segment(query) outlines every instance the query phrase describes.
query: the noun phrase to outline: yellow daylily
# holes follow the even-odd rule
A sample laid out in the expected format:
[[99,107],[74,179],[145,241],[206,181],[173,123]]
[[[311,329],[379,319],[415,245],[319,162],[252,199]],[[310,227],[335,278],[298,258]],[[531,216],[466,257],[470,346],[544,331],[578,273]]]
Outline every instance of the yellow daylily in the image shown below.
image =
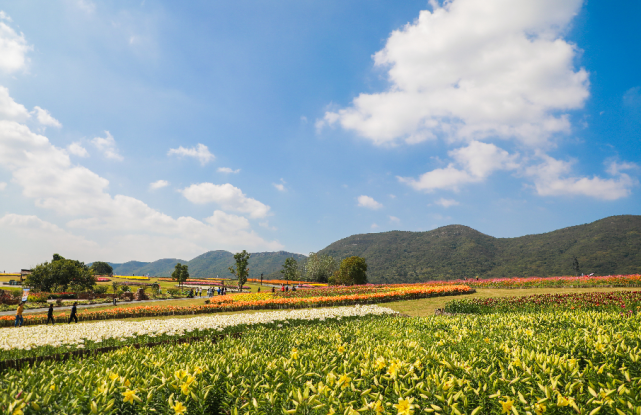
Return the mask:
[[546,406],[544,403],[535,403],[534,408],[536,415],[540,415],[545,412],[546,412],[547,407]]
[[127,389],[126,391],[122,393],[124,402],[128,402],[132,404],[135,398],[139,398],[135,395],[136,391],[137,390],[131,390]]
[[375,364],[376,369],[379,370],[383,369],[386,367],[386,363],[385,358],[381,356],[376,359]]
[[342,390],[348,387],[351,380],[352,379],[345,374],[343,376],[342,374],[337,383],[337,386],[340,386]]
[[397,409],[397,414],[400,415],[413,415],[414,411],[413,410],[414,406],[412,403],[414,399],[415,398],[404,399],[399,397],[398,400],[398,404],[394,404],[393,407]]
[[182,402],[176,401],[175,405],[171,406],[171,407],[175,412],[175,414],[181,414],[187,411],[187,408],[181,403]]
[[298,350],[295,348],[293,348],[290,354],[291,358],[295,360],[297,360],[299,357]]
[[509,413],[512,409],[514,406],[514,402],[512,399],[508,398],[506,399],[508,400],[501,402],[502,408],[502,413]]

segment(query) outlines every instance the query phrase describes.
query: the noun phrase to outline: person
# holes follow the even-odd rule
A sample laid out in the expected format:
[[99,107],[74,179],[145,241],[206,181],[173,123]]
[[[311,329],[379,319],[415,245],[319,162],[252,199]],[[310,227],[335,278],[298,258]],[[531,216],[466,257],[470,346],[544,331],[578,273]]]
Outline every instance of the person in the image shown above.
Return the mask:
[[48,315],[46,324],[49,324],[49,321],[51,321],[52,325],[56,323],[55,322],[53,315],[53,304],[50,304],[48,311]]
[[285,291],[288,292],[289,292],[289,288],[288,284],[285,288]]
[[71,314],[69,318],[68,324],[70,324],[72,320],[73,319],[77,325],[78,322],[78,319],[76,315],[77,311],[77,302],[74,302],[71,310]]
[[217,287],[217,295],[219,295],[220,297],[221,291],[220,293],[221,289],[220,287]]
[[296,285],[293,285],[292,287],[292,291],[296,291]]
[[16,317],[14,325],[14,327],[21,327],[23,323],[23,318],[24,302],[20,302],[20,303],[17,310]]
[[114,294],[113,301],[113,306],[116,306],[117,304],[117,298]]
[[271,290],[274,295],[275,292],[275,288],[276,287],[272,286],[272,290]]
[[281,284],[281,292],[284,292],[285,290],[284,284]]
[[259,286],[257,291],[259,294],[261,290]]

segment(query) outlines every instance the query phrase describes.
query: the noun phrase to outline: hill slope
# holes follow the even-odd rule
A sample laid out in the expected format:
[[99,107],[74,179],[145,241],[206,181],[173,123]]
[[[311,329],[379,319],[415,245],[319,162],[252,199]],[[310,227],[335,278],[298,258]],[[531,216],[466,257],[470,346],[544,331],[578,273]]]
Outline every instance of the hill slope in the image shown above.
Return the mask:
[[494,238],[462,225],[450,225],[426,232],[408,232],[396,231],[373,234],[354,235],[331,244],[319,252],[340,259],[354,255],[365,257],[368,264],[369,282],[387,283],[398,282],[414,282],[478,276],[482,278],[524,276],[573,275],[573,258],[577,257],[583,272],[600,275],[634,273],[641,271],[641,216],[626,215],[609,217],[592,223],[566,228],[543,234],[511,238]]
[[[130,261],[122,264],[110,263],[115,275],[146,275],[166,277],[170,277],[176,263],[187,264],[189,268],[190,278],[209,278],[218,276],[222,278],[232,277],[228,268],[234,264],[233,253],[219,250],[205,253],[189,261],[177,259],[163,259],[151,262]],[[293,257],[297,260],[305,259],[304,255],[291,253],[283,251],[277,252],[268,252],[252,253],[249,262],[250,278],[258,278],[262,272],[265,278],[277,279],[281,277],[280,271],[286,258]]]

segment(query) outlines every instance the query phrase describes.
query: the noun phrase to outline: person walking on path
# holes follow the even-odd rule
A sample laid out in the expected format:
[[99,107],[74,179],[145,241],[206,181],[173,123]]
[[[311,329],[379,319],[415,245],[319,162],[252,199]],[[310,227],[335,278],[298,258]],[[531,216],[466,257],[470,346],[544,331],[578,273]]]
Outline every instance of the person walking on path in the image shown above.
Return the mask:
[[53,304],[50,304],[48,311],[48,315],[46,324],[48,325],[51,320],[52,325],[56,323],[55,322],[53,315]]
[[14,327],[21,327],[23,323],[23,318],[24,302],[20,302],[19,306],[16,313],[16,317],[14,325]]
[[77,325],[78,322],[78,319],[76,315],[77,311],[77,302],[74,302],[71,310],[71,314],[69,318],[68,324],[70,324],[72,320],[73,319]]

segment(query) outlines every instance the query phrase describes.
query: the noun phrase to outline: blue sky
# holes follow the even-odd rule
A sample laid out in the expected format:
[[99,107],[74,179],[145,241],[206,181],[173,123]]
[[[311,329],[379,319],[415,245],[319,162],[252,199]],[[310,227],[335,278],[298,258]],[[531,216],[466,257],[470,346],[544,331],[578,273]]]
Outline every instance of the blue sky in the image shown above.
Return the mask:
[[435,1],[332,1],[138,2],[45,1],[4,2],[0,23],[0,270],[16,270],[48,260],[53,252],[85,261],[149,261],[166,257],[190,259],[211,249],[311,253],[352,234],[395,230],[424,231],[448,224],[463,224],[495,237],[515,237],[590,222],[610,215],[639,214],[641,83],[640,2],[626,1],[615,7],[602,2],[536,0],[454,0],[444,5]]

